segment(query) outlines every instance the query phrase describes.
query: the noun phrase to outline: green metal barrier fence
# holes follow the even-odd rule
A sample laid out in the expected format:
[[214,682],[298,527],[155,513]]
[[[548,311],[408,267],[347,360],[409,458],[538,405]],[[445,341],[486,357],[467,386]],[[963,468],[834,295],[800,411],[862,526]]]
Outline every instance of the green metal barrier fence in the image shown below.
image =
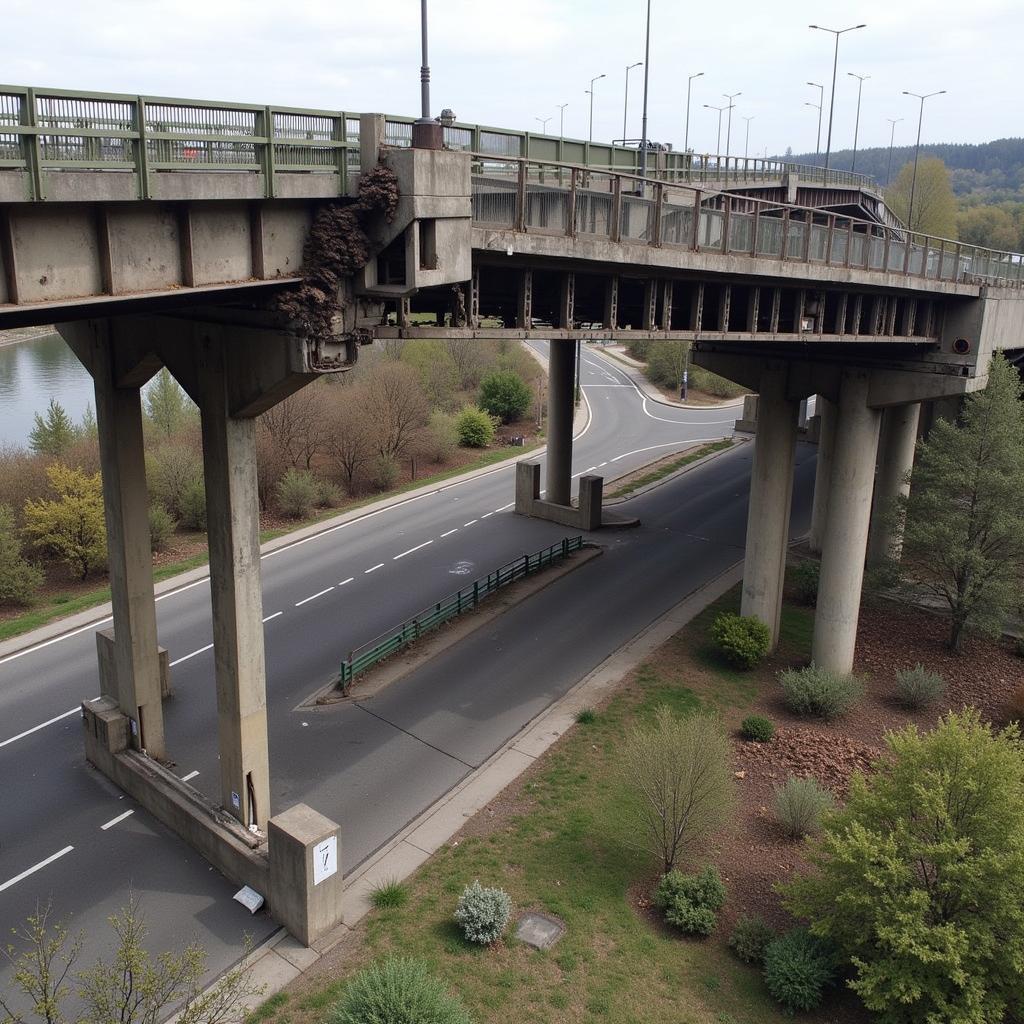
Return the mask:
[[351,651],[347,660],[341,664],[340,682],[343,692],[347,692],[355,676],[367,670],[439,626],[477,607],[481,600],[500,589],[559,561],[582,548],[583,536],[577,535],[534,553],[521,556],[472,583],[364,645]]

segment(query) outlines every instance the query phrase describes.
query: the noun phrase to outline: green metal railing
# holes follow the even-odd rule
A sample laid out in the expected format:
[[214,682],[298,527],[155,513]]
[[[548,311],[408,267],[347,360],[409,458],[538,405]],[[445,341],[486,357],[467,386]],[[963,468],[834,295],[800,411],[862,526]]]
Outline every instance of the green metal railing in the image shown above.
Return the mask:
[[347,660],[342,663],[339,680],[343,692],[347,692],[355,676],[363,672],[417,640],[426,633],[476,607],[487,596],[512,583],[556,562],[581,549],[583,542],[582,535],[567,538],[538,552],[521,556],[454,593],[364,645],[351,651]]

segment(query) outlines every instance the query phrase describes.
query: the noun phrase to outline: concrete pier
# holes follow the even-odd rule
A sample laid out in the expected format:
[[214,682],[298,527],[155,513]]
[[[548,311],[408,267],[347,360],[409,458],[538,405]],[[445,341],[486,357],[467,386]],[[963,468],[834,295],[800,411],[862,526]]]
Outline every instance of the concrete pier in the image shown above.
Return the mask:
[[828,498],[834,451],[836,408],[834,403],[822,395],[817,395],[816,408],[819,418],[819,437],[809,542],[810,549],[814,552],[821,552],[828,512]]
[[548,414],[546,481],[545,500],[550,503],[568,506],[571,501],[572,428],[573,430],[576,349],[576,341],[551,341],[549,346]]
[[893,503],[898,496],[909,494],[910,484],[907,478],[913,464],[921,408],[920,403],[911,403],[887,408],[882,413],[874,501],[869,536],[867,560],[869,565],[879,565],[891,558],[899,559],[902,541],[890,518]]

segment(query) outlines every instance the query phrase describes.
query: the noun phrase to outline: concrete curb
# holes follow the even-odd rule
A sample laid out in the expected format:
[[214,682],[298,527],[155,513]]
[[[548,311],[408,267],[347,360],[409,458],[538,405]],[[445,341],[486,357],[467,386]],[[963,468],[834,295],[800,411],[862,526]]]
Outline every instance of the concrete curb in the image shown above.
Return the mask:
[[715,578],[697,588],[586,675],[565,694],[538,715],[460,783],[414,819],[348,877],[343,898],[344,923],[307,949],[281,929],[246,960],[254,986],[266,985],[264,992],[245,1007],[250,1010],[291,982],[344,939],[371,908],[371,893],[382,881],[403,880],[411,875],[462,828],[466,821],[484,808],[574,725],[578,712],[599,703],[612,692],[624,676],[742,578],[742,561],[738,561]]

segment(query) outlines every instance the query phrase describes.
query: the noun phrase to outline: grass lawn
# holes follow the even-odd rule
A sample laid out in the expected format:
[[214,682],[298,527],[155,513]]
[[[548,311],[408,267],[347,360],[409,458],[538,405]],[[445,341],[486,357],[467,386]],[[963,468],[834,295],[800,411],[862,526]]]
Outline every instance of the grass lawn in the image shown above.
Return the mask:
[[[322,1021],[352,972],[371,960],[393,953],[420,957],[461,996],[476,1021],[497,1023],[562,1021],[651,1022],[655,1024],[771,1024],[788,1020],[769,999],[757,971],[736,961],[727,948],[722,928],[709,940],[688,940],[671,933],[635,906],[634,894],[645,895],[658,870],[654,862],[615,839],[624,804],[613,771],[626,729],[634,722],[651,719],[661,705],[684,714],[705,704],[732,719],[757,696],[750,674],[725,670],[705,647],[702,632],[715,612],[738,604],[736,589],[694,621],[628,677],[616,695],[585,724],[579,724],[408,881],[409,899],[401,908],[372,910],[345,949],[331,956],[251,1018],[285,1024]],[[568,925],[566,935],[550,951],[535,951],[510,936],[489,950],[469,946],[451,919],[461,889],[475,879],[509,890],[517,911],[536,908],[558,916]],[[786,608],[782,645],[785,656],[800,657],[809,645],[811,614],[801,608]],[[686,670],[672,670],[671,648],[677,644],[691,653]]]

